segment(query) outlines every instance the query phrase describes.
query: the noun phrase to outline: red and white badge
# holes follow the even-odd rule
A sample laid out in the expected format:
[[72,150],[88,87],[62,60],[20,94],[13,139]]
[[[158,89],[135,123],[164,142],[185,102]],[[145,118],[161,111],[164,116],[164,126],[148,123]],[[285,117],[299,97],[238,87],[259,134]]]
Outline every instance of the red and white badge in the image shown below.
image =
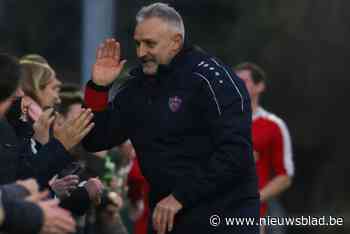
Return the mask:
[[182,99],[177,96],[173,96],[175,97],[170,97],[169,100],[169,107],[172,112],[177,112],[180,108],[182,103]]

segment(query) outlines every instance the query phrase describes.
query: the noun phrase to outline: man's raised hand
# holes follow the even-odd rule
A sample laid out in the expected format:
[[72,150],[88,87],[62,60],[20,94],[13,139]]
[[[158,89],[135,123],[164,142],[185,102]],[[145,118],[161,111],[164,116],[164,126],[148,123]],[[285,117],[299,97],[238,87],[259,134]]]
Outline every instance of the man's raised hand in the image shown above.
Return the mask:
[[96,57],[96,62],[93,66],[92,71],[92,79],[95,84],[102,86],[107,86],[111,84],[120,74],[127,60],[120,60],[120,44],[114,39],[107,39],[98,47]]

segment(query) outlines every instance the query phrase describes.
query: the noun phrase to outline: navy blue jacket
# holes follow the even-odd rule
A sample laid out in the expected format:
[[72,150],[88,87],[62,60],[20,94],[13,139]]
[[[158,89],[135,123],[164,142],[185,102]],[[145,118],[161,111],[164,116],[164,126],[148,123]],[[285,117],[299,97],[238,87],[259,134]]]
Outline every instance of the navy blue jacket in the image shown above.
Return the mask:
[[[141,67],[132,70],[130,79],[123,85],[112,88],[98,86],[91,81],[87,84],[85,96],[86,105],[95,111],[95,127],[82,142],[88,151],[97,151],[107,149],[119,144],[129,138],[132,142],[139,157],[142,172],[150,184],[150,201],[152,209],[163,198],[172,193],[185,207],[178,216],[178,220],[187,215],[194,219],[186,217],[187,222],[196,222],[209,224],[208,218],[214,211],[226,214],[228,209],[232,215],[246,201],[255,202],[251,216],[258,216],[258,199],[255,166],[252,154],[251,129],[251,108],[249,96],[243,82],[226,66],[217,59],[191,48],[185,48],[175,57],[168,66],[160,66],[157,76],[150,77],[143,74]],[[114,98],[107,107],[107,95],[108,89]],[[198,220],[199,214],[204,219]]]
[[73,161],[73,159],[58,140],[52,139],[37,152],[39,153],[35,155],[30,152],[23,150],[24,146],[17,137],[13,128],[9,123],[4,120],[0,120],[0,150],[1,156],[0,160],[1,164],[0,169],[0,184],[11,183],[19,179],[25,179],[33,177],[39,181],[42,186],[47,185],[48,181],[56,174],[62,170],[66,166]]
[[41,228],[43,220],[43,214],[40,207],[38,205],[24,200],[25,197],[29,195],[29,192],[23,187],[16,184],[9,184],[5,185],[0,185],[0,202],[5,213],[5,221],[0,227],[0,232],[13,233],[34,234],[39,233]]
[[[47,144],[41,148],[37,155],[29,154],[25,154],[21,151],[22,146],[11,125],[1,118],[0,123],[0,185],[14,182],[20,179],[25,179],[33,177],[46,184],[49,179],[73,160],[58,140],[53,139]],[[41,209],[36,205],[16,198],[13,194],[10,196],[4,193],[3,199],[5,212],[7,217],[1,230],[9,231],[11,233],[38,233],[42,227],[43,219],[43,215]]]

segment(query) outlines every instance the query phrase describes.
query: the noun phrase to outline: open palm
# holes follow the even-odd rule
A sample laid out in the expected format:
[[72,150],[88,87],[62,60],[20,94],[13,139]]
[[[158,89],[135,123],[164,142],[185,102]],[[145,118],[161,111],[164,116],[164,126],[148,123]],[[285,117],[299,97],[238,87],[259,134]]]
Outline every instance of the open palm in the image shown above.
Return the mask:
[[120,61],[120,46],[119,42],[115,41],[115,39],[107,39],[97,48],[96,62],[93,66],[92,73],[92,79],[97,85],[106,86],[110,85],[120,74],[125,64],[126,60]]

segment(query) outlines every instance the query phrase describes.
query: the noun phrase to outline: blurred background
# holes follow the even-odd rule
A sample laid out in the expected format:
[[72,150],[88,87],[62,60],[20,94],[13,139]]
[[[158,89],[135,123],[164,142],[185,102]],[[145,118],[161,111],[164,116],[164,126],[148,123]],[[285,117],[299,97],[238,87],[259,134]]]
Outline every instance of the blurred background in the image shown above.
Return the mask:
[[[264,68],[269,78],[268,89],[262,101],[263,106],[283,118],[289,127],[292,136],[296,171],[293,186],[279,199],[289,216],[314,215],[331,215],[345,218],[345,227],[310,227],[307,233],[335,233],[335,231],[350,232],[350,205],[348,201],[350,190],[346,182],[350,177],[350,158],[348,146],[348,139],[350,112],[347,108],[350,97],[349,81],[347,75],[350,68],[350,14],[346,13],[350,7],[350,0],[293,0],[202,0],[198,1],[176,0],[166,1],[176,8],[184,18],[187,36],[190,41],[232,65],[245,61],[255,62]],[[127,58],[129,67],[137,64],[133,39],[134,17],[140,7],[155,1],[87,0],[71,0],[49,1],[45,0],[25,1],[0,0],[0,51],[20,56],[29,53],[38,53],[47,58],[57,72],[60,80],[83,84],[90,78],[90,67],[95,57],[95,48],[102,39],[112,36],[121,41],[123,57]],[[286,233],[298,233],[306,227],[289,227]]]

